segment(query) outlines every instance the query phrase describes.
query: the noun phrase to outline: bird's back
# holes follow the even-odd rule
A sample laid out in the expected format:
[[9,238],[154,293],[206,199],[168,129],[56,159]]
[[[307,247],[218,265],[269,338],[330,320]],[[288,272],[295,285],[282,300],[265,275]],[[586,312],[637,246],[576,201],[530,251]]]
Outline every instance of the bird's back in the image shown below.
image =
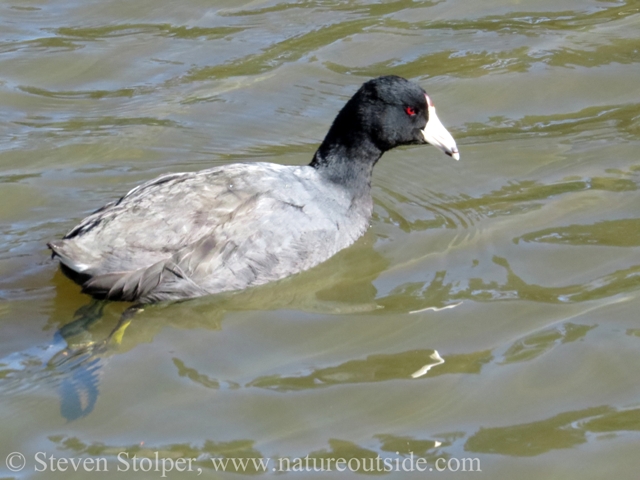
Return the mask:
[[85,219],[62,239],[49,245],[70,273],[83,283],[84,290],[98,297],[132,301],[155,301],[176,299],[245,288],[279,279],[318,264],[352,243],[366,230],[371,209],[371,198],[354,198],[345,190],[319,177],[317,171],[311,167],[296,167],[262,163],[229,165],[196,172],[165,175],[135,188],[119,200],[102,208]]

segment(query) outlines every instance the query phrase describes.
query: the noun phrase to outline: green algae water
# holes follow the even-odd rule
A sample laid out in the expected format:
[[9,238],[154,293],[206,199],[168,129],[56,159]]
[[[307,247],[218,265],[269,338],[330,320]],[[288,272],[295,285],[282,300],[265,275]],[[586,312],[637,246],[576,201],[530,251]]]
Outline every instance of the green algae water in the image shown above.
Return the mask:
[[[640,3],[634,0],[426,1],[261,1],[0,0],[0,478],[208,478],[285,475],[289,478],[472,478],[565,479],[637,478],[640,439]],[[386,154],[373,173],[374,214],[369,231],[356,244],[319,267],[283,281],[237,294],[146,308],[104,343],[116,326],[126,304],[92,304],[51,260],[45,242],[61,237],[83,217],[142,182],[164,173],[195,170],[240,161],[307,164],[339,109],[365,80],[385,73],[418,81],[432,96],[440,118],[458,142],[462,160],[456,162],[432,148],[402,148]],[[393,468],[372,471],[376,460]]]

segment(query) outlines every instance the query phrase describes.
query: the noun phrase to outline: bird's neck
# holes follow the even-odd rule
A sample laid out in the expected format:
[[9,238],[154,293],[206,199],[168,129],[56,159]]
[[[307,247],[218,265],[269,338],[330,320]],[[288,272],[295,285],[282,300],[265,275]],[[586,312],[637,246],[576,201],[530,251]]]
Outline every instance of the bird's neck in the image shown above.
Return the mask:
[[369,195],[373,168],[384,152],[379,148],[366,136],[351,132],[348,136],[335,136],[331,130],[316,152],[310,165],[316,169],[321,175],[330,181],[340,185],[349,190],[356,196]]

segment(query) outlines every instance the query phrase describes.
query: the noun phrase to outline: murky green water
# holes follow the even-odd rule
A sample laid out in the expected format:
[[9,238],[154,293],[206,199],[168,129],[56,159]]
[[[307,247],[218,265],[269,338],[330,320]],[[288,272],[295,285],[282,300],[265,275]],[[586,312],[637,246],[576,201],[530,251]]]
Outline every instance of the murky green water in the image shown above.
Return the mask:
[[[161,478],[161,472],[117,472],[119,451],[142,457],[195,458],[204,478],[239,477],[214,471],[210,458],[348,458],[427,459],[480,459],[481,473],[390,472],[387,478],[637,478],[640,441],[640,188],[640,1],[555,0],[505,1],[246,1],[0,0],[0,478]],[[374,183],[375,213],[370,231],[357,244],[320,267],[288,280],[238,295],[151,308],[134,317],[121,340],[90,354],[61,361],[67,341],[75,348],[108,336],[125,306],[110,303],[85,332],[60,331],[88,301],[49,258],[45,243],[60,236],[87,214],[141,182],[165,172],[192,170],[243,160],[307,164],[337,111],[363,80],[391,72],[415,79],[428,90],[461,149],[462,161],[455,162],[431,148],[404,148],[387,154],[376,168]],[[107,459],[109,473],[35,472],[37,451],[50,456]],[[27,456],[27,469],[15,474],[5,467],[5,456],[15,450]],[[365,473],[290,473],[291,478],[341,478]],[[445,362],[425,369],[436,349]],[[173,473],[168,478],[193,478],[198,472]]]

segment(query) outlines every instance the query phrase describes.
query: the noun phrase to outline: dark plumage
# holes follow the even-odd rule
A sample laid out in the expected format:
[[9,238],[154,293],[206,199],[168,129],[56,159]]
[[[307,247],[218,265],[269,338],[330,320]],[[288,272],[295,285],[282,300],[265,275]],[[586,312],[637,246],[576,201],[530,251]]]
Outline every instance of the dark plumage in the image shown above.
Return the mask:
[[144,303],[185,298],[242,289],[276,280],[313,267],[351,244],[366,231],[372,210],[370,187],[373,167],[385,151],[400,145],[431,143],[457,159],[459,155],[454,141],[436,117],[431,100],[419,86],[400,77],[386,76],[366,82],[341,110],[309,166],[286,166],[264,163],[233,164],[196,172],[164,175],[135,188],[117,201],[110,203],[86,218],[62,239],[48,244],[67,275],[82,285],[83,291],[95,297]]

